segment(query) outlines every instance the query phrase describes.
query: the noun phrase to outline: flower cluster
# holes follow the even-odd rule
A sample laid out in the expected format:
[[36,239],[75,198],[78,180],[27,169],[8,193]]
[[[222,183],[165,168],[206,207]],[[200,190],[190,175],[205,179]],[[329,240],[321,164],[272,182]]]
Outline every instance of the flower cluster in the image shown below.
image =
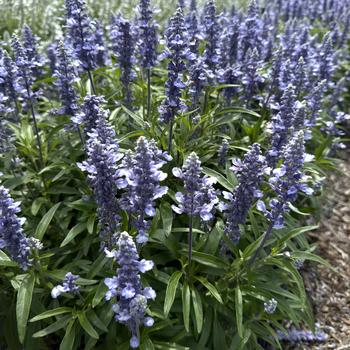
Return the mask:
[[182,9],[178,8],[175,15],[170,19],[170,23],[166,33],[166,50],[161,57],[165,58],[169,58],[168,69],[168,79],[165,85],[166,89],[166,97],[165,99],[159,108],[161,122],[168,123],[172,121],[178,112],[187,108],[181,100],[181,92],[186,87],[182,75],[186,68],[185,61],[186,59],[190,59],[192,55],[188,47],[188,36],[185,24]]
[[242,91],[243,93],[241,97],[243,99],[246,101],[247,107],[251,102],[248,101],[255,101],[253,100],[260,101],[259,93],[260,85],[264,82],[264,78],[259,74],[258,69],[258,64],[259,62],[258,57],[258,53],[257,49],[253,49],[248,51],[247,58],[247,62],[243,65],[242,70],[242,82],[243,86]]
[[207,66],[210,69],[211,73],[215,75],[217,67],[219,66],[220,60],[220,52],[219,48],[220,38],[220,29],[216,13],[216,8],[215,4],[213,0],[208,0],[205,6],[204,11],[203,25],[204,29],[204,37],[206,41],[206,45],[204,53],[204,61]]
[[200,30],[197,16],[197,7],[196,0],[191,0],[190,6],[190,10],[185,19],[186,25],[190,40],[189,45],[190,49],[192,53],[197,54],[198,52],[199,39],[201,38],[200,34]]
[[110,64],[110,60],[108,54],[104,37],[104,31],[100,21],[96,20],[93,21],[94,25],[94,30],[92,36],[92,41],[94,42],[95,46],[95,60],[98,67],[102,67],[106,66]]
[[261,198],[262,194],[259,190],[259,186],[263,179],[263,175],[266,168],[265,162],[265,158],[262,156],[259,144],[253,144],[249,152],[247,153],[242,161],[238,159],[233,160],[233,165],[230,169],[237,174],[238,185],[232,193],[224,191],[223,193],[225,199],[229,200],[228,204],[221,204],[221,209],[225,211],[225,217],[226,221],[225,228],[225,232],[234,244],[238,243],[241,234],[239,226],[240,225],[245,223],[247,214],[252,205],[255,198]]
[[18,114],[18,107],[17,96],[19,87],[17,81],[17,68],[11,58],[6,51],[2,51],[2,57],[0,60],[0,92],[4,95],[4,99],[6,96],[13,107],[13,104],[16,108],[16,114]]
[[119,266],[114,277],[105,279],[105,283],[108,288],[106,295],[106,301],[116,297],[116,302],[113,306],[116,321],[128,326],[132,334],[129,345],[133,348],[137,348],[140,343],[139,325],[143,325],[150,328],[155,321],[150,317],[146,317],[147,299],[155,299],[156,295],[155,291],[150,287],[143,288],[141,282],[140,274],[153,269],[153,262],[145,259],[139,261],[139,256],[134,242],[131,236],[126,232],[122,232],[117,242],[117,249],[114,254]]
[[327,33],[324,37],[320,51],[318,74],[320,80],[326,80],[328,83],[331,80],[334,69],[334,65],[333,60],[334,62],[333,51],[333,46],[332,42],[331,33]]
[[[148,230],[151,223],[147,221],[147,217],[153,217],[156,213],[155,204],[155,200],[165,195],[168,189],[166,186],[160,186],[160,182],[168,176],[159,169],[168,161],[172,158],[165,152],[161,152],[157,147],[154,141],[148,142],[146,138],[140,137],[137,142],[135,152],[127,154],[117,172],[118,179],[117,184],[119,188],[125,189],[120,202],[121,208],[127,211],[131,220],[136,228],[137,232],[136,243],[145,243],[148,239]],[[135,217],[132,221],[131,217]]]
[[273,298],[264,303],[264,308],[265,312],[269,314],[273,314],[276,310],[278,303],[274,298]]
[[249,51],[251,51],[255,48],[259,47],[259,29],[257,21],[258,21],[258,13],[259,11],[255,0],[251,0],[248,7],[248,11],[247,16],[241,29],[240,37],[241,43],[241,48],[240,57],[241,61],[245,61],[246,57],[249,57]]
[[219,165],[224,166],[227,160],[227,156],[229,148],[229,142],[226,140],[228,139],[224,139],[221,144],[218,151]]
[[72,54],[80,63],[84,70],[90,71],[96,68],[100,64],[106,62],[101,62],[101,54],[103,57],[103,52],[105,49],[103,42],[101,42],[102,36],[98,31],[98,24],[89,17],[84,0],[65,0],[66,14],[66,27],[67,31],[66,36],[66,42]]
[[201,176],[201,163],[196,153],[192,152],[183,165],[182,169],[176,168],[172,170],[174,176],[180,178],[184,183],[184,193],[178,192],[175,195],[178,205],[172,205],[173,210],[178,214],[186,213],[189,217],[199,216],[204,221],[208,221],[212,219],[215,207],[219,202],[217,192],[212,185],[216,183],[216,179],[206,176]]
[[56,299],[59,296],[64,293],[71,293],[73,294],[78,292],[80,288],[81,287],[76,284],[76,282],[80,277],[79,275],[75,275],[70,272],[68,272],[65,276],[62,285],[58,285],[53,288],[52,287],[51,294],[52,298]]
[[306,98],[308,110],[307,111],[308,118],[307,119],[306,124],[311,127],[315,125],[318,118],[320,114],[320,112],[322,105],[322,101],[325,91],[326,85],[326,81],[324,80],[317,84]]
[[24,271],[31,265],[29,257],[30,251],[28,240],[24,234],[22,226],[25,220],[24,218],[20,218],[16,215],[21,211],[20,206],[20,202],[14,202],[10,195],[8,190],[4,186],[0,185],[0,247],[1,249],[5,248],[13,260],[17,262]]
[[119,208],[116,196],[117,186],[116,187],[117,174],[117,161],[121,159],[122,155],[118,151],[119,147],[115,139],[115,130],[108,124],[104,118],[100,118],[95,121],[96,125],[88,133],[88,139],[86,147],[87,156],[87,160],[78,164],[80,169],[87,172],[89,181],[94,193],[94,197],[98,207],[98,214],[100,225],[100,235],[104,242],[103,243],[107,242],[111,247],[113,235],[117,233],[119,218]]
[[28,58],[24,49],[22,45],[18,39],[17,36],[13,35],[11,43],[15,58],[15,63],[17,70],[17,75],[18,79],[17,81],[16,90],[20,96],[24,99],[25,102],[23,106],[26,107],[26,103],[28,100],[31,102],[35,96],[32,90],[32,86],[34,81],[34,78],[32,74],[32,62]]
[[53,76],[58,79],[54,82],[58,88],[59,93],[62,104],[62,107],[58,113],[74,117],[77,113],[79,109],[77,102],[77,96],[73,85],[76,79],[76,77],[73,65],[72,65],[62,42],[61,41],[58,45],[56,58],[57,62],[55,68]]
[[104,98],[100,96],[90,95],[86,95],[80,113],[76,114],[72,119],[73,123],[77,125],[84,124],[84,131],[87,136],[92,130],[96,128],[96,124],[100,121],[102,125],[107,119],[107,111],[102,108],[102,104],[106,104]]
[[230,105],[232,97],[237,93],[238,95],[238,88],[240,80],[239,81],[240,76],[240,72],[236,69],[231,67],[228,68],[219,70],[218,73],[218,81],[223,84],[228,85],[237,85],[237,87],[233,86],[227,87],[223,89],[223,94],[225,97],[227,106],[228,105]]
[[300,330],[294,329],[296,328],[292,328],[288,330],[288,334],[286,334],[279,330],[277,330],[277,335],[279,339],[279,340],[292,343],[311,342],[325,342],[328,338],[327,334],[320,330],[316,330],[316,332],[314,333],[310,331]]
[[136,76],[133,70],[133,66],[135,62],[134,53],[135,49],[135,45],[134,30],[131,22],[125,19],[120,16],[114,18],[111,28],[110,36],[112,41],[112,49],[118,60],[118,65],[121,71],[120,80],[123,86],[124,94],[124,100],[127,107],[131,110],[132,98],[132,94],[130,85]]
[[292,85],[289,85],[285,91],[283,95],[280,107],[278,114],[272,117],[268,130],[272,136],[271,139],[271,148],[267,155],[267,159],[270,166],[273,167],[280,158],[284,147],[288,141],[288,138],[292,131],[293,121],[295,117],[296,109],[296,98],[294,88]]
[[272,175],[269,180],[270,185],[276,195],[276,198],[271,199],[269,203],[271,210],[269,211],[262,200],[257,201],[257,209],[263,212],[275,229],[280,229],[284,227],[284,213],[289,210],[289,203],[295,201],[299,190],[308,195],[312,194],[313,190],[305,183],[305,176],[301,171],[307,156],[305,153],[304,142],[304,135],[303,131],[299,131],[289,142],[284,148],[282,159],[282,165],[272,171]]
[[58,47],[56,42],[53,42],[48,45],[46,50],[47,56],[49,63],[50,71],[52,74],[54,73],[56,69],[57,59],[56,55],[57,49]]
[[42,68],[44,65],[44,58],[38,54],[37,45],[37,39],[33,34],[31,29],[29,26],[25,25],[23,29],[23,45],[25,52],[27,58],[31,65],[31,71],[34,76],[38,77],[42,76],[43,72]]
[[137,44],[138,50],[139,59],[142,67],[146,69],[150,69],[156,64],[157,60],[157,43],[158,39],[157,34],[158,24],[152,19],[153,15],[153,12],[150,6],[150,0],[140,0],[138,8],[139,16],[137,20],[139,35],[139,40]]

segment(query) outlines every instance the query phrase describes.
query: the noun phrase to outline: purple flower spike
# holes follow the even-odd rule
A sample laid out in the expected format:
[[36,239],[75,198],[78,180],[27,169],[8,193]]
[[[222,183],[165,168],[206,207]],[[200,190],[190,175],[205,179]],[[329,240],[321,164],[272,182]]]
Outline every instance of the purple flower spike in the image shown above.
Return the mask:
[[277,115],[273,116],[268,128],[271,135],[271,148],[267,155],[267,160],[269,165],[273,168],[280,157],[284,147],[288,141],[288,137],[292,131],[293,121],[295,116],[296,106],[296,99],[294,87],[291,85],[289,85],[283,94],[280,109]]
[[87,95],[84,99],[84,101],[81,112],[72,118],[72,120],[77,126],[81,124],[85,125],[84,126],[84,131],[87,136],[96,126],[99,121],[107,121],[107,111],[102,108],[102,105],[106,102],[104,98],[100,96],[91,95]]
[[119,221],[119,208],[116,196],[117,186],[116,187],[117,174],[117,163],[123,156],[118,152],[119,147],[115,139],[115,132],[111,125],[102,117],[97,120],[94,128],[88,132],[88,139],[86,147],[87,155],[87,160],[78,164],[80,169],[87,172],[89,182],[93,190],[96,203],[98,207],[98,214],[100,226],[100,237],[111,246],[111,240],[113,235],[118,233]]
[[20,212],[20,202],[14,202],[10,195],[8,190],[4,186],[0,185],[0,249],[6,249],[12,259],[18,263],[23,270],[26,270],[31,264],[29,259],[30,247],[29,241],[24,234],[22,226],[25,220],[24,218],[20,218],[16,215]]
[[140,343],[139,327],[143,325],[150,328],[154,322],[152,318],[145,316],[147,305],[147,299],[155,300],[156,295],[155,291],[150,287],[143,288],[141,282],[140,274],[152,269],[154,265],[152,261],[140,260],[135,244],[131,236],[126,232],[122,232],[117,242],[117,250],[115,256],[119,266],[115,276],[111,278],[106,278],[104,282],[109,289],[105,296],[106,300],[116,299],[116,303],[112,306],[115,313],[115,320],[120,323],[127,325],[132,335],[130,342],[131,348],[137,348]]
[[74,68],[69,58],[62,42],[61,41],[58,45],[56,58],[57,62],[53,76],[57,78],[55,84],[58,88],[61,101],[62,107],[59,112],[59,114],[67,115],[73,118],[77,113],[79,108],[77,102],[77,98],[76,93],[74,89],[74,83],[76,79]]
[[78,292],[80,290],[80,286],[76,285],[76,280],[80,278],[80,276],[79,275],[75,275],[70,272],[68,272],[65,276],[62,285],[58,285],[54,287],[51,291],[51,297],[55,299],[63,293],[70,293],[74,294]]
[[34,80],[32,73],[32,65],[31,61],[27,58],[26,52],[17,37],[13,34],[11,43],[15,58],[15,64],[17,68],[17,75],[18,79],[16,85],[16,90],[21,97],[23,98],[24,102],[24,107],[27,107],[27,102],[30,101],[31,103],[35,96],[34,92],[32,91],[32,87]]
[[133,70],[133,66],[135,62],[134,53],[135,49],[135,45],[134,30],[132,26],[130,21],[126,20],[120,16],[114,18],[111,30],[110,35],[112,42],[112,48],[117,58],[117,64],[121,71],[120,80],[123,87],[124,101],[127,107],[131,110],[132,101],[132,97],[131,84],[136,76]]
[[136,239],[137,243],[141,244],[148,241],[148,232],[151,222],[146,219],[149,217],[153,217],[156,213],[155,203],[156,199],[160,198],[166,194],[168,189],[166,186],[160,186],[160,182],[166,178],[167,174],[159,170],[167,161],[171,160],[167,153],[160,151],[157,147],[154,141],[148,142],[146,138],[140,137],[137,142],[135,152],[127,154],[116,174],[120,177],[117,181],[118,188],[124,188],[125,190],[120,201],[121,208],[127,211],[130,217],[130,222],[133,223],[137,230],[137,235]]
[[170,24],[166,32],[166,49],[162,56],[165,58],[169,58],[168,69],[168,79],[165,85],[166,89],[166,97],[165,99],[159,108],[160,116],[160,121],[167,124],[172,122],[178,112],[187,108],[181,100],[181,92],[185,89],[186,85],[183,79],[183,74],[186,68],[185,61],[193,57],[188,47],[188,36],[185,24],[182,9],[178,8],[175,15],[170,20]]
[[237,174],[238,181],[238,185],[232,193],[224,192],[224,198],[230,201],[226,204],[221,205],[221,209],[225,212],[226,223],[225,228],[225,232],[233,243],[238,244],[241,234],[239,226],[245,223],[247,214],[255,199],[261,197],[261,192],[259,191],[259,187],[263,179],[263,175],[266,168],[265,159],[262,155],[259,144],[255,143],[251,148],[242,161],[238,160],[234,160],[231,170]]
[[158,38],[157,31],[158,27],[157,23],[153,19],[153,11],[150,5],[150,0],[141,0],[138,7],[139,17],[137,18],[137,22],[139,33],[139,40],[137,44],[138,50],[139,59],[142,67],[146,69],[150,69],[156,64],[157,60],[157,49]]
[[217,192],[212,186],[216,181],[215,179],[205,176],[201,176],[201,163],[196,153],[192,152],[185,162],[182,169],[177,168],[173,168],[173,175],[181,179],[184,183],[184,193],[178,192],[175,195],[178,205],[172,205],[173,210],[178,214],[184,213],[191,217],[198,216],[204,221],[208,221],[212,219],[215,206],[220,202],[217,196]]
[[18,109],[17,100],[18,92],[21,92],[21,87],[18,83],[17,72],[17,68],[12,60],[6,51],[3,51],[3,56],[1,61],[2,65],[0,67],[0,90],[4,95],[4,96],[8,97],[10,103],[16,107],[16,112],[18,115]]
[[99,64],[106,63],[103,52],[104,48],[103,37],[102,39],[103,34],[97,22],[91,19],[86,8],[86,4],[84,0],[65,0],[66,18],[66,27],[67,31],[66,36],[66,44],[70,49],[72,56],[78,60],[85,71],[90,71],[98,67]]
[[220,33],[220,29],[216,12],[216,8],[215,4],[213,0],[209,0],[206,4],[204,10],[204,17],[203,22],[204,32],[204,36],[206,43],[204,54],[204,61],[208,68],[211,72],[211,74],[215,75],[216,71],[219,66],[220,62],[220,49],[219,45]]
[[23,29],[23,45],[25,52],[27,58],[31,65],[31,70],[33,75],[38,78],[43,75],[44,58],[38,54],[37,43],[37,39],[32,32],[31,28],[29,26],[25,25]]
[[282,154],[282,165],[278,168],[274,169],[268,182],[277,196],[269,201],[270,210],[268,210],[263,202],[259,201],[257,205],[258,210],[262,211],[269,220],[272,228],[279,229],[284,228],[284,213],[289,211],[289,203],[294,202],[297,197],[298,191],[303,191],[306,195],[310,195],[314,192],[305,182],[306,179],[304,175],[301,171],[307,156],[305,153],[304,140],[304,135],[303,131],[299,131],[292,138],[284,148]]

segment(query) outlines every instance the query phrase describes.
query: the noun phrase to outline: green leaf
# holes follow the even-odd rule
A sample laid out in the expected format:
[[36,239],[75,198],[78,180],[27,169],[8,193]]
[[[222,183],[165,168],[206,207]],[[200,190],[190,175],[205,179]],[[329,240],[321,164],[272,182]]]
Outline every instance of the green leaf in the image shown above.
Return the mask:
[[301,234],[317,229],[319,227],[316,225],[312,226],[306,226],[298,228],[292,230],[286,234],[280,239],[278,241],[279,244],[281,245],[291,239],[296,237]]
[[196,326],[198,333],[202,333],[201,332],[203,325],[203,311],[202,302],[200,294],[195,287],[191,291],[192,299],[194,310]]
[[31,305],[33,293],[35,281],[35,274],[27,274],[20,285],[18,292],[17,299],[16,307],[17,323],[18,336],[21,343],[23,344],[25,338],[28,318],[29,316]]
[[308,260],[312,261],[317,262],[323,265],[337,273],[338,271],[327,261],[319,256],[309,252],[303,252],[297,251],[299,252],[293,252],[292,255],[293,258]]
[[250,257],[260,245],[262,241],[263,240],[265,235],[263,234],[261,234],[261,236],[253,242],[247,246],[243,252],[243,258],[246,259]]
[[161,204],[160,209],[163,226],[164,232],[165,230],[165,235],[168,236],[170,235],[172,229],[173,215],[173,211],[170,204],[166,202]]
[[159,342],[154,342],[155,346],[156,349],[161,350],[190,350],[190,348],[188,347],[179,345],[175,343],[166,342],[162,342],[158,341]]
[[252,332],[249,328],[245,328],[244,331],[244,333],[243,338],[242,338],[240,343],[239,346],[238,350],[244,350],[244,348],[250,337],[252,333]]
[[223,304],[223,301],[219,293],[214,285],[212,284],[206,279],[202,277],[199,276],[195,278],[201,283],[201,284],[207,288],[210,293],[219,303]]
[[257,113],[253,111],[240,107],[227,107],[223,108],[218,112],[214,115],[217,116],[224,114],[230,113],[245,114],[251,115],[255,117],[260,118],[261,116]]
[[72,308],[66,307],[60,307],[55,309],[46,311],[32,318],[29,322],[34,322],[51,317],[70,312],[72,312]]
[[122,105],[122,108],[126,114],[128,114],[139,126],[143,128],[144,126],[144,122],[141,116],[139,116],[135,113],[129,110],[129,109]]
[[38,174],[40,175],[46,172],[56,168],[60,168],[61,169],[64,164],[65,163],[55,163],[50,165],[49,165],[42,169]]
[[92,307],[95,308],[101,301],[104,297],[106,292],[107,292],[108,288],[107,287],[104,283],[104,281],[101,281],[97,289],[92,301]]
[[229,88],[240,87],[240,85],[234,84],[219,84],[213,87],[214,90],[219,90]]
[[225,269],[228,267],[226,263],[221,259],[209,254],[204,253],[195,251],[193,251],[192,259],[197,262],[202,264],[206,266],[212,267],[220,269]]
[[289,201],[288,205],[291,210],[292,211],[300,215],[305,216],[310,216],[310,213],[306,213],[301,211],[291,203]]
[[75,237],[86,229],[86,224],[85,222],[83,223],[79,223],[72,228],[70,230],[65,238],[61,244],[60,247],[62,247],[66,245],[75,238]]
[[31,211],[34,216],[36,216],[39,211],[41,207],[45,202],[45,198],[39,197],[40,198],[36,198],[32,203],[31,207]]
[[65,327],[71,318],[71,315],[66,315],[55,322],[51,324],[47,327],[33,334],[32,336],[35,338],[43,337],[55,332],[60,329]]
[[217,250],[223,235],[224,235],[223,226],[223,221],[219,220],[209,234],[204,250],[204,252],[210,254],[214,255]]
[[142,340],[141,344],[140,345],[140,350],[155,350],[155,348],[152,342],[149,337],[144,337]]
[[99,338],[99,336],[95,329],[93,327],[90,322],[87,318],[85,312],[82,312],[78,313],[78,318],[79,322],[82,327],[92,338],[97,339]]
[[177,288],[179,281],[182,276],[183,273],[180,271],[175,271],[171,276],[168,283],[166,291],[165,299],[164,304],[164,311],[165,317],[167,317],[173,304],[175,297]]
[[187,281],[185,281],[182,290],[182,305],[183,313],[184,325],[187,332],[189,332],[190,311],[190,304],[191,298],[190,289],[188,284]]
[[89,271],[89,273],[87,277],[91,279],[92,278],[93,278],[98,274],[99,274],[102,269],[104,266],[109,260],[110,259],[106,257],[104,252],[102,252],[94,262],[91,267]]
[[238,285],[235,289],[235,308],[236,316],[237,330],[240,337],[241,338],[243,338],[243,309],[242,294],[240,289]]
[[49,225],[56,211],[60,205],[62,203],[58,202],[60,203],[55,204],[42,218],[37,227],[34,235],[36,239],[42,240],[43,237],[46,232]]
[[205,347],[205,345],[211,337],[212,335],[212,331],[213,313],[211,308],[207,308],[205,314],[203,327],[202,328],[202,332],[198,344],[200,349],[204,349]]
[[1,249],[0,252],[0,266],[13,267],[15,267],[19,265],[17,263],[12,261]]
[[94,326],[95,326],[100,329],[100,330],[104,332],[108,332],[108,328],[106,326],[97,315],[93,310],[90,310],[87,315],[88,320],[90,320]]
[[221,174],[212,169],[205,167],[203,167],[203,173],[207,175],[216,179],[220,185],[221,185],[226,189],[230,191],[232,191],[235,185],[231,183]]
[[299,272],[296,268],[289,260],[283,259],[279,259],[272,257],[268,257],[265,261],[266,264],[279,266],[280,268],[286,271],[291,274],[292,277],[298,288],[302,304],[302,307],[306,307],[305,302],[306,304],[306,296],[304,284],[303,280]]
[[96,216],[94,215],[90,215],[89,217],[86,226],[87,224],[87,229],[89,234],[92,234],[93,232],[96,219]]
[[75,320],[71,320],[68,325],[66,329],[65,335],[60,345],[59,350],[71,350],[73,347],[75,339],[75,333],[76,329],[75,324]]
[[217,349],[221,349],[223,350],[227,348],[227,346],[225,342],[225,333],[223,328],[217,316],[216,315],[214,320],[213,327],[213,338],[214,348]]

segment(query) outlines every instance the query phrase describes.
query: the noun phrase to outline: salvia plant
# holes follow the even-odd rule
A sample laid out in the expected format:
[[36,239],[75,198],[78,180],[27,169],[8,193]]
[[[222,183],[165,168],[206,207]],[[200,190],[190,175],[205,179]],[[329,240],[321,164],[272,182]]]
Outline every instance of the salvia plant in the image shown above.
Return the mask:
[[316,247],[306,233],[317,228],[323,193],[323,183],[330,169],[335,169],[338,149],[346,148],[349,114],[349,0],[309,1],[266,0],[233,3],[184,1],[171,3],[142,0],[137,3],[67,1],[56,1],[44,8],[14,7],[23,11],[2,14],[0,60],[0,283],[1,307],[0,348],[15,350],[50,349],[199,349],[283,349],[286,342],[322,342],[328,337],[316,324],[300,271],[307,260],[331,266],[315,253]]

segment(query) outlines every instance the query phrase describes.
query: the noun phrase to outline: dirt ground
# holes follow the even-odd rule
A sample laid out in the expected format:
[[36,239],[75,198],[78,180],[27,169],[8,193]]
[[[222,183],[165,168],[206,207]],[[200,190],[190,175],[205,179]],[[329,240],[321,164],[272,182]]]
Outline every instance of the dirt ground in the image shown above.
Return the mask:
[[325,267],[313,264],[306,265],[303,272],[304,281],[314,309],[316,321],[320,324],[320,329],[328,335],[328,339],[322,343],[306,343],[286,346],[285,350],[323,350],[327,349],[344,350],[350,350],[350,164],[349,160],[340,162],[340,172],[331,174],[327,183],[326,198],[324,204],[321,225],[318,230],[309,235],[318,244],[318,254],[330,262],[336,269],[338,273],[333,272]]

